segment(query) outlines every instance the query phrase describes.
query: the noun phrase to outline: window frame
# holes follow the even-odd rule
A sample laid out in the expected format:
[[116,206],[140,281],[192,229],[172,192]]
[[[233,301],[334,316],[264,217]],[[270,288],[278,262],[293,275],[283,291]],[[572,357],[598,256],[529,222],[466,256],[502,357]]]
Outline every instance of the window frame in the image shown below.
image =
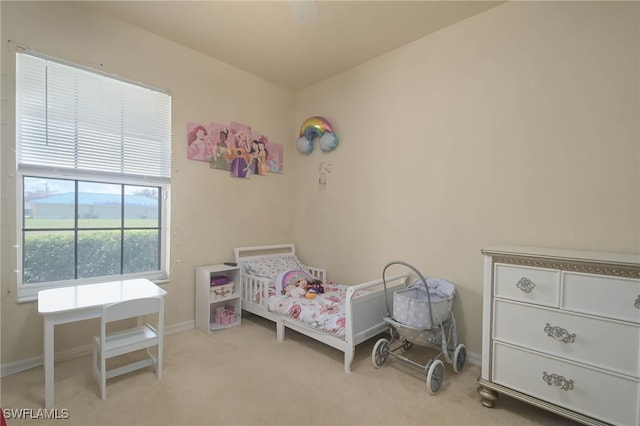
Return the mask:
[[[16,239],[16,258],[17,302],[24,302],[37,300],[38,292],[45,289],[68,286],[83,285],[137,278],[145,278],[159,284],[168,282],[170,270],[171,178],[104,172],[99,172],[76,169],[71,169],[29,164],[19,164],[16,159],[15,189]],[[41,177],[47,179],[60,179],[95,182],[108,184],[150,186],[161,188],[160,201],[160,270],[152,271],[115,275],[67,280],[36,283],[23,283],[23,230],[25,223],[24,213],[23,182],[25,177]],[[148,89],[148,86],[110,75],[78,65],[35,53],[32,53],[36,56],[88,71]],[[13,85],[15,94],[13,109],[16,113],[13,120],[14,125],[17,125],[17,86]],[[16,82],[18,77],[16,68],[17,56],[14,49],[13,70]],[[19,145],[17,130],[14,136],[16,151]],[[152,89],[163,93],[167,91]],[[19,53],[28,53],[23,50]]]
[[[170,216],[170,184],[163,182],[153,182],[149,179],[145,180],[125,179],[115,181],[106,177],[92,176],[85,176],[64,172],[46,172],[42,170],[35,170],[31,167],[20,167],[16,175],[16,211],[17,225],[16,229],[17,253],[17,293],[18,301],[28,301],[37,299],[37,293],[41,290],[52,288],[76,285],[81,285],[138,278],[146,278],[158,284],[168,282],[169,269],[168,271],[170,248],[169,250],[170,238],[169,224]],[[23,180],[25,176],[55,179],[80,180],[89,180],[96,182],[111,184],[139,185],[160,187],[162,192],[160,198],[160,233],[161,237],[160,258],[160,270],[117,275],[83,278],[61,281],[51,281],[39,283],[24,283],[22,278],[23,258],[23,236],[24,220]]]

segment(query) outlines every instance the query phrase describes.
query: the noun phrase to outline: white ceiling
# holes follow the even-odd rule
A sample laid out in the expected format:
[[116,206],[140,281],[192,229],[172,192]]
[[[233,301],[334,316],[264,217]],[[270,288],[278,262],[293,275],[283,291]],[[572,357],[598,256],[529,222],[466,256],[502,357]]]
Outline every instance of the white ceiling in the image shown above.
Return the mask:
[[[322,0],[315,2],[317,17],[301,23],[299,13],[294,14],[288,1],[88,1],[72,2],[110,15],[284,87],[296,90],[307,87],[394,49],[502,3],[504,1],[457,1],[400,1],[396,0],[378,1],[356,0],[352,1]],[[312,6],[303,2],[297,6]]]

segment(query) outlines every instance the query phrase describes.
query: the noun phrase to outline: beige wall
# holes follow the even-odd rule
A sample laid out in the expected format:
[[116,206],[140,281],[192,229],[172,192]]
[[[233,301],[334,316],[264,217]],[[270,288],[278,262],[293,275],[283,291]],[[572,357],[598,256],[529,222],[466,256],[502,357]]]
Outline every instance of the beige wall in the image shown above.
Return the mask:
[[[2,37],[57,57],[95,67],[104,64],[107,71],[170,90],[174,104],[174,147],[172,257],[174,268],[168,289],[168,325],[194,320],[193,267],[229,259],[233,246],[295,241],[303,260],[329,269],[330,280],[351,283],[380,277],[384,265],[394,258],[412,263],[424,273],[449,278],[458,285],[459,296],[454,307],[461,339],[476,356],[481,351],[482,247],[505,243],[640,253],[639,54],[638,3],[518,2],[503,5],[408,45],[322,83],[293,94],[216,61],[104,17],[89,15],[64,6],[24,4],[17,6],[2,2]],[[285,146],[286,174],[247,181],[230,178],[202,163],[185,160],[183,130],[188,120],[245,122]],[[3,207],[2,248],[2,363],[12,362],[41,355],[41,322],[34,303],[15,304],[14,206]],[[341,140],[338,149],[326,155],[317,148],[306,157],[293,150],[298,126],[312,114],[328,117]],[[65,350],[83,345],[95,328],[88,323],[59,327],[56,350]],[[14,200],[11,155],[9,147],[4,154],[2,182],[9,200]],[[332,163],[325,190],[318,187],[318,164]]]
[[[94,15],[76,7],[57,4],[25,2],[15,3],[2,1],[3,72],[13,73],[7,59],[15,45],[26,46],[48,55],[95,68],[170,91],[173,102],[173,139],[171,275],[169,283],[163,286],[168,291],[166,321],[169,326],[194,321],[194,268],[199,265],[218,263],[233,259],[232,249],[236,246],[292,241],[293,237],[293,212],[279,207],[288,204],[294,183],[293,174],[286,171],[295,149],[289,142],[294,127],[293,96],[291,92],[227,65],[107,17]],[[230,177],[229,173],[210,169],[208,163],[186,159],[186,130],[188,121],[228,123],[234,121],[251,125],[254,130],[285,146],[285,173],[246,180]],[[2,251],[2,364],[14,362],[42,355],[42,319],[38,316],[36,303],[15,304],[15,204],[3,202]],[[87,344],[90,336],[98,331],[97,323],[86,322],[56,327],[56,351],[65,351]],[[13,133],[13,128],[2,142],[4,160],[2,182],[8,200],[15,200]]]
[[[338,76],[296,93],[296,122],[320,113],[335,126],[341,143],[335,151],[325,155],[317,149],[297,165],[295,236],[301,255],[328,267],[331,280],[353,282],[379,277],[386,262],[404,259],[425,274],[449,278],[458,285],[459,296],[454,305],[461,340],[476,355],[481,350],[482,248],[500,243],[640,253],[639,124],[639,11],[637,2],[513,2],[490,10],[403,47]],[[333,164],[324,192],[317,189],[317,167],[323,160]]]

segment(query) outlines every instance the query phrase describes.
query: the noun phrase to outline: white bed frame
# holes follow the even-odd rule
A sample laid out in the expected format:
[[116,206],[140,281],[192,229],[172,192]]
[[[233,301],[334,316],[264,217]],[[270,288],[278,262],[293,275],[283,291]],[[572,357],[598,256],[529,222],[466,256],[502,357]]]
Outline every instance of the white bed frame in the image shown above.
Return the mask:
[[[285,329],[289,328],[339,350],[344,352],[344,371],[350,373],[356,345],[388,329],[382,318],[388,315],[385,294],[387,296],[389,307],[392,311],[393,291],[406,287],[409,274],[398,275],[386,278],[387,291],[385,293],[382,279],[374,280],[351,286],[347,289],[345,336],[341,339],[318,330],[287,316],[269,311],[268,306],[268,288],[270,283],[269,279],[250,275],[244,272],[243,262],[264,258],[275,257],[286,255],[295,255],[295,246],[290,244],[264,246],[234,248],[235,261],[240,265],[241,294],[241,305],[242,309],[275,322],[277,339],[281,343],[285,337]],[[326,280],[326,270],[305,265],[314,277],[321,280]],[[367,289],[367,293],[354,297],[355,291]],[[261,295],[258,301],[257,294]]]

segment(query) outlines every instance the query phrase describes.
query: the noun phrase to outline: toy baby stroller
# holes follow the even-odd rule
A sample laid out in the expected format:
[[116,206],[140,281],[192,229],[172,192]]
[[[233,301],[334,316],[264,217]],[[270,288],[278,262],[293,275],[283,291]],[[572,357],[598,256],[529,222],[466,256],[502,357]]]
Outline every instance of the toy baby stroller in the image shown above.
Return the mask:
[[[386,265],[383,271],[383,281],[387,305],[387,316],[382,319],[390,328],[391,341],[382,338],[375,343],[372,353],[372,361],[376,368],[383,366],[391,356],[410,366],[426,374],[427,388],[431,394],[436,394],[440,389],[444,376],[444,364],[439,358],[443,356],[447,363],[451,364],[455,373],[460,373],[466,362],[466,346],[458,343],[455,319],[450,311],[455,291],[454,284],[435,278],[426,279],[416,268],[402,261],[392,261]],[[419,279],[405,289],[393,292],[393,318],[389,309],[385,276],[387,268],[395,264],[405,266],[417,274]],[[428,361],[426,365],[422,365],[396,352],[402,349],[407,352],[414,345],[427,347],[432,346],[442,350],[435,358]],[[392,348],[393,342],[400,339],[400,344]]]

